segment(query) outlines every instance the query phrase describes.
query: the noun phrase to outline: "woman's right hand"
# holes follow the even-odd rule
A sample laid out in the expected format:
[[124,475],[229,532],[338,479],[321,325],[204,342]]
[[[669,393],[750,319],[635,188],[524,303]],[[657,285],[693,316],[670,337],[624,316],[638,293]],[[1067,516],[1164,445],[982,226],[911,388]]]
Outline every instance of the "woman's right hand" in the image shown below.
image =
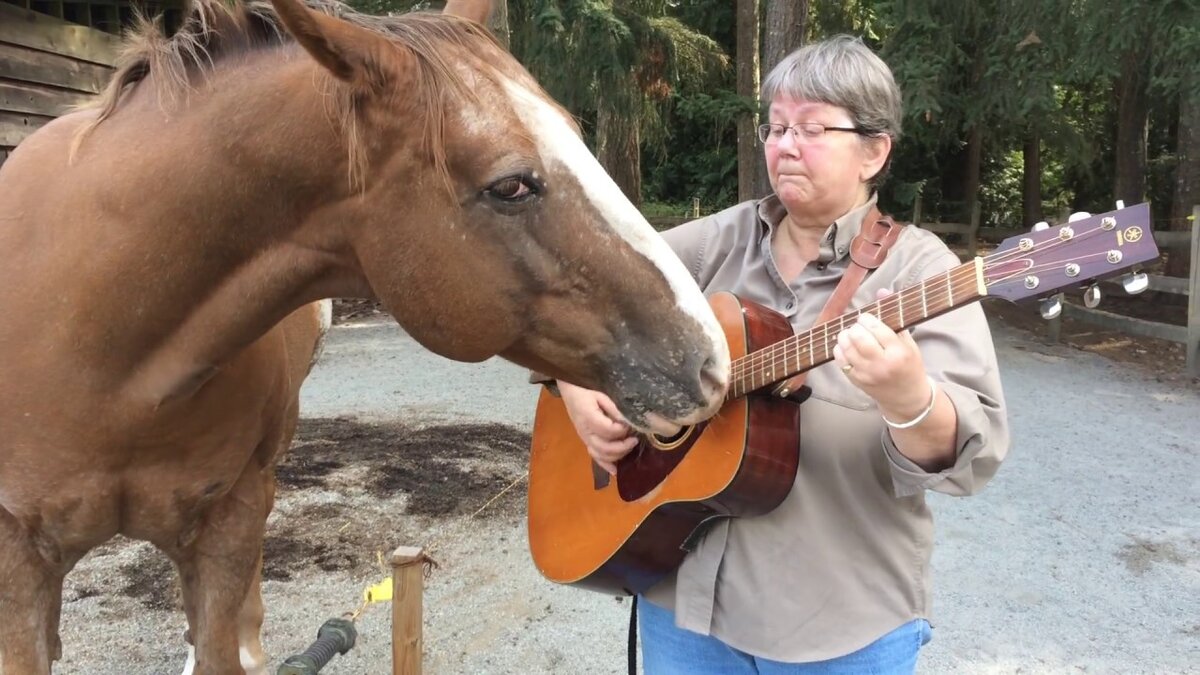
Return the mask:
[[612,475],[616,475],[616,462],[629,453],[637,444],[638,440],[633,430],[617,409],[613,401],[606,394],[559,381],[558,388],[568,413],[580,438],[584,443],[590,455],[598,465]]

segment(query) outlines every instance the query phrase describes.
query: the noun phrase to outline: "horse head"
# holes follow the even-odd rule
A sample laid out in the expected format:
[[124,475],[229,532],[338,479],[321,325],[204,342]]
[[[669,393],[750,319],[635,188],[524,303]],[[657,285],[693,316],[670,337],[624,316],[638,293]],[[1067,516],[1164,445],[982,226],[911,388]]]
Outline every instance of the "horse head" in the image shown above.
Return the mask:
[[[548,96],[518,62],[475,21],[451,16],[411,17],[377,32],[311,9],[296,0],[271,0],[288,32],[329,76],[336,95],[351,101],[346,123],[356,158],[352,169],[357,195],[343,205],[348,240],[368,287],[409,334],[429,349],[455,360],[476,361],[498,356],[573,383],[606,391],[633,425],[645,429],[664,421],[686,425],[711,415],[722,402],[728,380],[729,358],[725,338],[701,292],[682,264],[600,166],[583,142],[574,119]],[[472,19],[484,19],[488,2],[455,2],[446,11],[472,10]]]

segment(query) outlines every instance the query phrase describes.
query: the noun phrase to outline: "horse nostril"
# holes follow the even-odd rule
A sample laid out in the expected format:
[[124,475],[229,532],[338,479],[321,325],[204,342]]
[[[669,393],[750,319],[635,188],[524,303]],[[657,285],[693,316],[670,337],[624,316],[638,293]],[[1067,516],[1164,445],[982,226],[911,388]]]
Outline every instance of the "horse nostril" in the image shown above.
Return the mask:
[[723,397],[728,385],[729,374],[726,369],[720,366],[714,357],[709,357],[702,366],[700,373],[701,391],[705,398],[710,400]]

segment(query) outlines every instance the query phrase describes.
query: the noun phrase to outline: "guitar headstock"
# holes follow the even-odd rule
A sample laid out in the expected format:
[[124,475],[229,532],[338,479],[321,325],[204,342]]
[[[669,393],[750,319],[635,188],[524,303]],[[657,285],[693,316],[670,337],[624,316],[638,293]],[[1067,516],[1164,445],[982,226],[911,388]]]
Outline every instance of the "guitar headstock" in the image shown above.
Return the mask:
[[1156,260],[1159,254],[1151,229],[1149,204],[1143,203],[1005,239],[993,252],[983,258],[984,276],[988,294],[1014,301],[1047,296],[1062,288],[1077,287],[1086,283],[1111,277],[1139,264]]

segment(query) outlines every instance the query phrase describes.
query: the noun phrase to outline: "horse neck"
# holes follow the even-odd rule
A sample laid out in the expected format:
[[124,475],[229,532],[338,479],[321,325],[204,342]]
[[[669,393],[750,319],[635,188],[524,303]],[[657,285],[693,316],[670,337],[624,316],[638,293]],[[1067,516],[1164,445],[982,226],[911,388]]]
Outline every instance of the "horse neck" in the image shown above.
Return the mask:
[[[100,249],[112,253],[98,269],[109,297],[122,298],[105,312],[105,321],[125,327],[118,336],[107,330],[105,355],[128,391],[138,399],[159,402],[185,393],[298,307],[318,298],[362,295],[369,292],[341,235],[341,222],[331,222],[338,205],[355,199],[348,183],[348,148],[315,84],[321,81],[309,59],[281,59],[278,51],[214,73],[183,106],[163,116],[150,82],[144,82],[117,113],[98,127],[84,154],[120,153],[131,166],[120,176],[126,198],[141,193],[143,203],[100,227],[118,228],[123,246],[114,247],[99,234]],[[129,269],[147,269],[146,260],[160,261],[149,278],[126,274]],[[127,287],[114,289],[111,279]]]

